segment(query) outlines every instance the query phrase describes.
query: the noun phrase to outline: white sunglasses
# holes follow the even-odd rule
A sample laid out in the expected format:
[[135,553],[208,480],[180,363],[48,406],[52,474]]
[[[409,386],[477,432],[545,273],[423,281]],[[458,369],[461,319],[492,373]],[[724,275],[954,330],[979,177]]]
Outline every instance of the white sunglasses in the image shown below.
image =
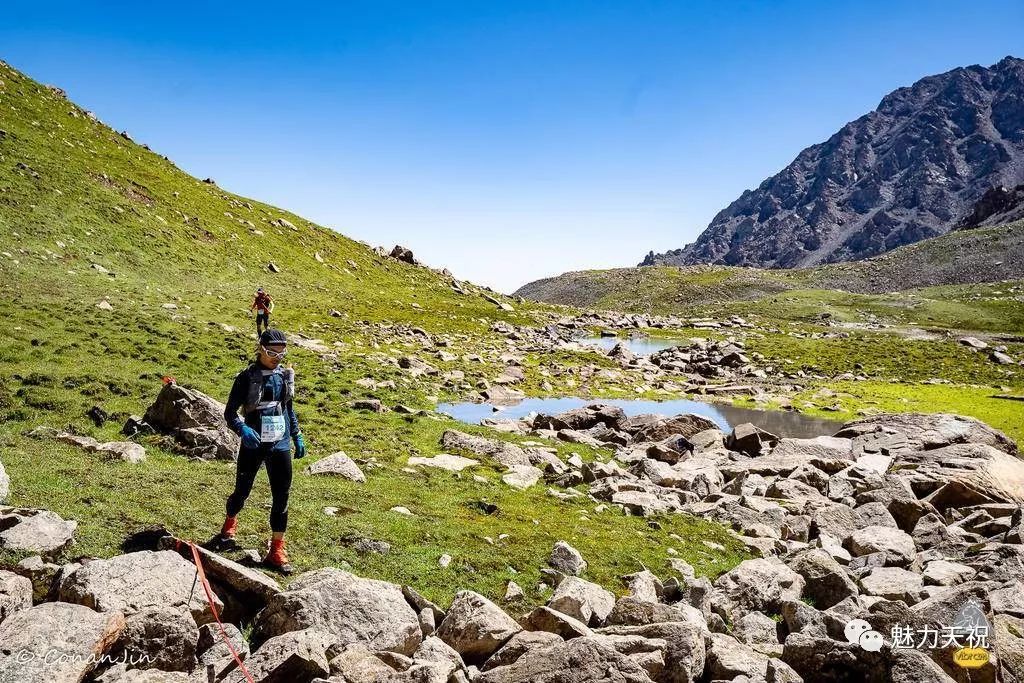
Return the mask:
[[262,351],[272,358],[283,358],[287,353],[287,349],[277,352],[267,348],[266,346],[261,345],[260,347]]

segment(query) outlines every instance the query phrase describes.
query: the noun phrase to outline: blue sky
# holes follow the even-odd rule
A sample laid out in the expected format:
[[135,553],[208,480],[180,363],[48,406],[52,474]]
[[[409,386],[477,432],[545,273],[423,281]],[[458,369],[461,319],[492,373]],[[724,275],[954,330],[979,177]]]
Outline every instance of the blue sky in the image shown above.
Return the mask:
[[38,80],[65,88],[71,98],[199,177],[213,176],[226,189],[284,207],[374,245],[405,244],[430,265],[448,267],[458,276],[508,292],[530,280],[570,270],[635,265],[650,248],[660,252],[692,241],[722,207],[786,165],[796,154],[872,108],[892,89],[957,66],[994,63],[1007,54],[1024,56],[1024,2],[956,1],[592,2],[389,2],[320,3],[42,3],[5,7],[0,25],[0,57]]

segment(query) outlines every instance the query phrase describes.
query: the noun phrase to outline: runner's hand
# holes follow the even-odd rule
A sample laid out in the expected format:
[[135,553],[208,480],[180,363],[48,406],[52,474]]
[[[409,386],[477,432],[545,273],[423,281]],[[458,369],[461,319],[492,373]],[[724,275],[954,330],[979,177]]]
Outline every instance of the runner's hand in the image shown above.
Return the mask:
[[251,449],[259,448],[261,441],[260,437],[255,430],[247,425],[243,425],[240,434],[242,441],[244,447]]

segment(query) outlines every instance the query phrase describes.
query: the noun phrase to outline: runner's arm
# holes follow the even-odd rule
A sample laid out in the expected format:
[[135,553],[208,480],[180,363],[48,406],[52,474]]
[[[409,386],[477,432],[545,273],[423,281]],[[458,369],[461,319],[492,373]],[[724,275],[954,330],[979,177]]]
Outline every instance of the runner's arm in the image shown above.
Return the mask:
[[238,416],[238,411],[245,401],[247,390],[245,383],[244,373],[237,375],[234,382],[225,408],[224,417],[230,429],[240,435],[244,421]]
[[293,400],[289,400],[286,407],[285,413],[288,421],[290,434],[294,437],[296,435],[301,434],[301,432],[295,411],[294,409]]

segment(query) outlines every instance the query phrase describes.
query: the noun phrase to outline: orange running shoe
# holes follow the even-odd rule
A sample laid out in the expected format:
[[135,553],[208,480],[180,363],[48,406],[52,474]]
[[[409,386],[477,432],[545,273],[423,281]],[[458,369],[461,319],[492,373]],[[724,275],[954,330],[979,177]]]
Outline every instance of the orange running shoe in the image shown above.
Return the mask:
[[292,573],[292,569],[285,547],[285,543],[284,539],[272,539],[270,545],[269,551],[267,555],[264,559],[264,564],[273,569],[286,574]]
[[237,517],[228,516],[226,517],[220,533],[220,540],[224,542],[234,541],[237,531]]

